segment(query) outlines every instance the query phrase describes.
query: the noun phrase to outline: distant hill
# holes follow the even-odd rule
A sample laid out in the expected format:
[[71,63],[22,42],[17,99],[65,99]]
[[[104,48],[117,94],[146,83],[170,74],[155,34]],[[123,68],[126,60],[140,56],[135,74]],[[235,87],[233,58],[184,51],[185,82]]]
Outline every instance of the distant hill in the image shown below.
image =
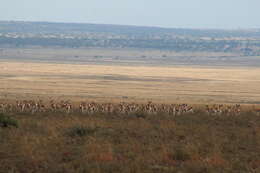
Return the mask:
[[167,28],[154,27],[134,26],[120,25],[98,24],[71,23],[63,23],[41,22],[27,22],[5,21],[0,21],[0,32],[5,33],[9,32],[24,33],[60,33],[69,34],[74,33],[72,34],[97,33],[108,33],[128,35],[149,35],[149,34],[168,35],[184,36],[199,37],[248,37],[260,37],[260,29],[237,30],[233,30],[199,29],[189,29]]
[[36,22],[0,21],[0,46],[13,46],[17,47],[26,46],[50,46],[73,47],[115,47],[119,48],[123,47],[136,48],[167,49],[175,51],[195,51],[240,52],[247,55],[258,55],[260,50],[260,29],[236,30],[225,30],[203,29],[189,29],[167,28],[153,27],[131,26],[100,24],[63,23]]

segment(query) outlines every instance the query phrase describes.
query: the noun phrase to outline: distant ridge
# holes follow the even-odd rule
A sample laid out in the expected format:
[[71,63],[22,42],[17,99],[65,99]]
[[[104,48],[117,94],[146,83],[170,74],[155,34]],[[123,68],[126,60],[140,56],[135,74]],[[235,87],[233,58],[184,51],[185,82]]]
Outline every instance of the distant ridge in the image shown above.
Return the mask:
[[167,34],[175,34],[179,36],[209,37],[231,37],[229,36],[236,37],[260,37],[260,29],[200,29],[178,28],[169,28],[159,27],[143,26],[127,25],[105,24],[81,23],[75,23],[53,22],[46,22],[36,21],[32,22],[24,21],[0,21],[0,32],[18,32],[40,33],[58,33],[62,32],[67,33],[81,33],[94,32],[101,33],[99,32],[107,33],[124,34],[128,35],[151,34],[160,34],[158,35]]
[[114,24],[108,24],[96,23],[72,22],[65,22],[47,21],[32,21],[14,20],[0,20],[0,23],[26,23],[51,24],[60,24],[79,25],[91,25],[110,26],[124,27],[143,28],[153,28],[169,30],[177,29],[190,30],[206,30],[225,31],[260,31],[260,28],[233,28],[235,29],[229,28],[194,28],[176,27],[171,27],[153,26],[135,25]]

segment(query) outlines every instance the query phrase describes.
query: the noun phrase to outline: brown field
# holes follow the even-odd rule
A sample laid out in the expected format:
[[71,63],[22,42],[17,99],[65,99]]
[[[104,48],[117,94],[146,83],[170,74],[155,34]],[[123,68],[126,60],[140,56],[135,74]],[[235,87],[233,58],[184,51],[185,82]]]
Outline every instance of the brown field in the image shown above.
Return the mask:
[[[28,113],[11,113],[4,115],[0,115],[0,172],[7,173],[23,173],[43,172],[64,173],[79,172],[86,173],[91,172],[95,173],[108,172],[141,172],[198,173],[238,173],[256,173],[260,171],[260,150],[259,146],[260,140],[260,116],[249,112],[234,116],[217,116],[207,115],[202,113],[190,114],[179,116],[170,116],[162,114],[152,115],[143,114],[142,116],[134,115],[97,114],[93,115],[54,113],[47,113],[38,113],[33,115]],[[2,124],[6,121],[6,125]]]
[[[200,53],[192,55],[177,53],[156,51],[116,50],[83,50],[39,49],[1,49],[0,54],[0,104],[0,126],[0,173],[15,173],[52,172],[56,173],[87,172],[97,173],[106,172],[129,172],[217,173],[221,172],[236,173],[260,172],[260,109],[257,109],[260,103],[260,75],[259,60],[253,58],[256,66],[245,66],[249,60],[225,54],[216,54]],[[157,103],[186,103],[194,105],[195,111],[179,114],[168,114],[160,111],[155,113],[137,112],[127,113],[115,112],[80,112],[78,103],[82,101],[111,102],[133,102],[138,103],[150,101]],[[35,107],[20,110],[18,104],[14,104],[15,100],[21,101],[25,99],[24,103],[42,100],[49,106],[52,100],[58,101],[67,100],[75,105],[74,111],[58,110],[40,109],[34,112]],[[206,113],[204,104],[215,104],[218,103],[233,104],[238,103],[242,104],[242,112],[222,114]],[[170,59],[166,61],[158,58],[166,54]],[[148,64],[146,58],[153,58]],[[178,60],[180,55],[185,61]],[[195,60],[186,57],[194,56]],[[13,104],[4,104],[9,102]]]
[[155,102],[176,103],[233,103],[256,104],[260,104],[260,68],[256,68],[234,67],[230,68],[224,67],[195,67],[190,66],[186,67],[180,66],[165,67],[155,66],[134,66],[102,65],[90,65],[42,63],[20,62],[8,62],[2,61],[0,64],[0,100],[41,98],[42,99],[68,99],[76,101],[89,100],[95,100],[107,102],[122,101],[131,102],[129,101],[142,102],[150,100]]

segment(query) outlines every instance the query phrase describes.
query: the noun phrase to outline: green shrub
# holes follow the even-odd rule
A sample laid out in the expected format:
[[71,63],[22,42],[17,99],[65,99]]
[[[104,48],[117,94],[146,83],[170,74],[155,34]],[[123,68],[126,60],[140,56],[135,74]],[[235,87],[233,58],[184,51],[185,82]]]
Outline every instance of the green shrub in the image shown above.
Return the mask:
[[17,120],[14,119],[8,116],[1,113],[0,116],[0,126],[2,127],[6,127],[13,126],[17,128],[18,128],[18,124]]
[[144,112],[136,112],[135,115],[137,118],[141,118],[145,119],[147,116]]
[[179,161],[185,161],[190,160],[190,156],[185,150],[181,149],[176,149],[173,156],[173,159]]
[[82,137],[86,136],[91,135],[97,130],[94,128],[79,126],[75,126],[71,128],[70,128],[68,132],[68,135],[71,137]]

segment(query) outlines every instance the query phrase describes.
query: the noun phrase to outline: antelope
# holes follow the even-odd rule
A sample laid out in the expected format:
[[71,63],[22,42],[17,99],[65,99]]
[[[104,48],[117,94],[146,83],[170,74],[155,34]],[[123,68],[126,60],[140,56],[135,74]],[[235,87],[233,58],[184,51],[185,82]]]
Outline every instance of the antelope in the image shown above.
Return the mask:
[[[33,114],[37,112],[44,112],[46,111],[55,112],[59,111],[60,112],[72,113],[74,111],[78,111],[82,113],[94,114],[98,112],[111,114],[112,113],[116,113],[123,114],[127,115],[136,113],[140,111],[149,114],[157,114],[161,113],[169,115],[184,115],[190,113],[194,113],[194,108],[187,104],[155,104],[151,102],[148,102],[144,104],[129,103],[121,102],[117,104],[109,103],[103,103],[101,104],[93,102],[81,102],[74,110],[72,105],[69,101],[65,101],[55,102],[54,100],[50,100],[50,101],[47,105],[43,104],[42,100],[37,101],[31,100],[25,100],[21,101],[17,100],[15,104],[4,103],[0,103],[0,112],[10,112],[14,111],[21,112],[30,112]],[[241,105],[238,104],[225,106],[221,104],[216,106],[216,104],[211,106],[207,105],[206,104],[205,109],[202,110],[206,113],[210,115],[239,115],[241,112]],[[255,109],[254,107],[254,112],[260,115],[260,109]]]
[[0,103],[0,112],[5,112],[6,109],[4,108],[6,107],[4,103]]
[[256,114],[259,115],[260,115],[260,108],[256,108],[258,109],[255,109]]
[[79,111],[80,109],[81,113],[84,113],[87,109],[86,103],[85,102],[81,102],[79,106]]

